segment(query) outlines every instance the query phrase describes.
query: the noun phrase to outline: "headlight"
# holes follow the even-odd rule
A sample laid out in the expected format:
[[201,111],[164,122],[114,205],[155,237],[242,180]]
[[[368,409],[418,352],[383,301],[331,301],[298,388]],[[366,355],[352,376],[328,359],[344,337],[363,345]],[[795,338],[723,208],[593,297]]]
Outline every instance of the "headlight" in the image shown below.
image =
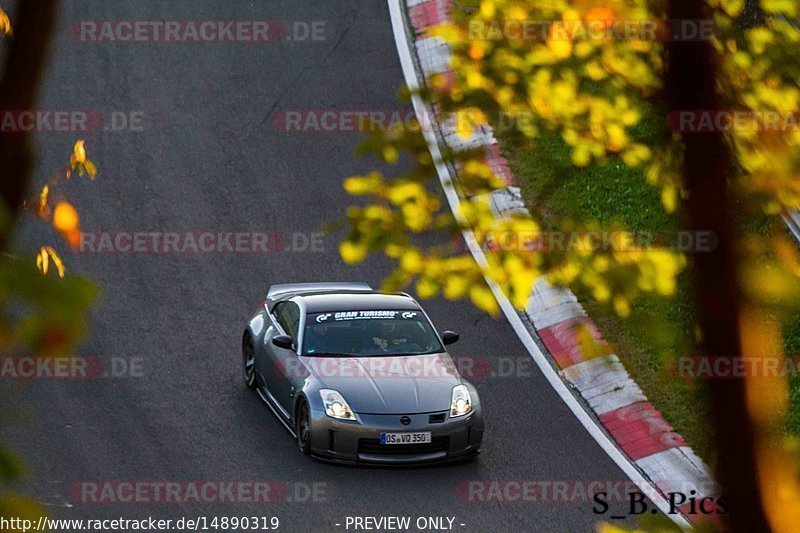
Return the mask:
[[458,417],[463,416],[471,412],[472,409],[471,404],[471,400],[469,392],[465,385],[459,385],[453,388],[452,395],[450,417]]
[[327,389],[321,389],[320,392],[326,414],[333,418],[347,420],[356,420],[356,416],[342,396],[338,391]]

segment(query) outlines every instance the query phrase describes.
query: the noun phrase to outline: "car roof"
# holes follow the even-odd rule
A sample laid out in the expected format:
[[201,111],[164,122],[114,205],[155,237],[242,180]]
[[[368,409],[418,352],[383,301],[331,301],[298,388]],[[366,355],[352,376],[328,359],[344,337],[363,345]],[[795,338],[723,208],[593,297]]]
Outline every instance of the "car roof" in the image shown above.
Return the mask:
[[405,294],[388,294],[373,292],[342,292],[308,293],[296,296],[291,300],[302,301],[308,313],[366,310],[420,310],[419,304],[412,298]]
[[271,301],[277,301],[290,298],[295,295],[310,293],[335,292],[375,292],[366,282],[301,282],[295,283],[277,284],[270,286],[267,295],[267,299]]

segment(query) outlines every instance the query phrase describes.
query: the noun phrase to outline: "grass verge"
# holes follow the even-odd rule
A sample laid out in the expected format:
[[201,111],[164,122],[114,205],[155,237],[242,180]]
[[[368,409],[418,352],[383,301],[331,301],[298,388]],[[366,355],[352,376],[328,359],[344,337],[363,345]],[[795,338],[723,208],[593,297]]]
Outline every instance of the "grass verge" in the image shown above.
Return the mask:
[[[646,183],[641,170],[631,169],[614,160],[577,169],[570,163],[569,148],[556,133],[545,133],[534,141],[508,137],[502,140],[509,164],[527,205],[545,229],[556,230],[567,221],[581,222],[595,219],[603,228],[619,224],[632,231],[670,232],[679,229],[679,219],[663,210],[658,190]],[[576,294],[622,362],[648,398],[695,451],[707,461],[713,462],[711,442],[707,430],[707,405],[702,399],[703,390],[695,382],[675,377],[670,368],[675,356],[689,354],[693,325],[689,300],[689,270],[681,273],[677,295],[672,298],[645,296],[634,302],[630,317],[620,320],[607,305],[601,305],[586,294]],[[658,134],[657,114],[653,113],[643,122],[640,134],[646,136]]]

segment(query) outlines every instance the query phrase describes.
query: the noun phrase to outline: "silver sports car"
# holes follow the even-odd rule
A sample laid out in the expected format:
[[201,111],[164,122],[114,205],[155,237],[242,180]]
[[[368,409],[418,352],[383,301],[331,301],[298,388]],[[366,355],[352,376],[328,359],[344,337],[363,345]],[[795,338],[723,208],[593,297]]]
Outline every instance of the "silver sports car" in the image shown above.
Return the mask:
[[296,439],[302,452],[327,460],[371,464],[413,464],[468,459],[479,453],[484,427],[478,395],[474,387],[460,376],[444,346],[458,341],[458,334],[446,330],[439,336],[419,304],[407,294],[380,294],[364,283],[303,283],[272,285],[262,306],[248,324],[242,342],[245,383],[256,391]]

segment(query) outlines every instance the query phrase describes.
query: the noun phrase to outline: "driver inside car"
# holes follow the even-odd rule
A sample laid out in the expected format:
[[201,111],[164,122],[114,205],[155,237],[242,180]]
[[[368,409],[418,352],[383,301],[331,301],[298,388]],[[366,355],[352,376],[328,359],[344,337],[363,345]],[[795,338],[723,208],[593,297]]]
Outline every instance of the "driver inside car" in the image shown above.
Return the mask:
[[373,345],[383,351],[389,351],[391,348],[402,345],[408,342],[408,338],[403,333],[399,327],[392,322],[386,321],[380,321],[379,324],[372,324],[372,329],[371,340]]

